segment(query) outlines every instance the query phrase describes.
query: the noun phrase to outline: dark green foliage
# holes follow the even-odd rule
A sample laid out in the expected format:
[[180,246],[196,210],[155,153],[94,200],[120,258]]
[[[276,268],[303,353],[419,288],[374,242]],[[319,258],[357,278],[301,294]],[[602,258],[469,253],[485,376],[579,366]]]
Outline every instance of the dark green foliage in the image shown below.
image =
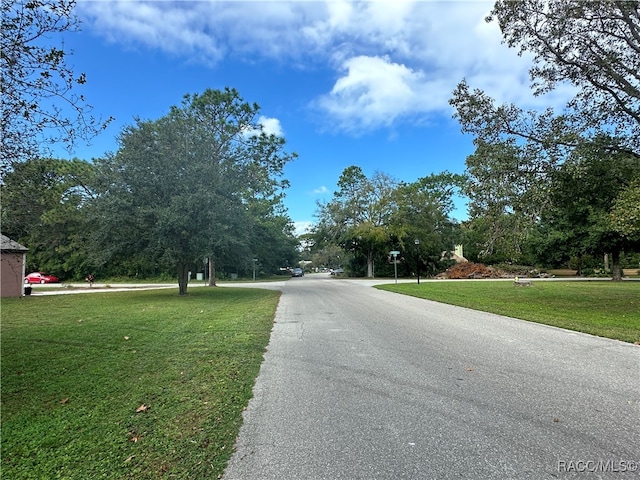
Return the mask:
[[460,189],[464,181],[462,176],[446,172],[421,178],[412,183],[400,183],[386,174],[377,171],[371,178],[367,178],[359,166],[351,166],[344,170],[338,182],[339,189],[329,203],[319,205],[318,224],[314,232],[308,236],[317,265],[330,267],[343,266],[352,276],[393,276],[395,272],[389,251],[400,250],[398,270],[399,275],[417,275],[419,269],[422,275],[432,275],[445,269],[448,264],[442,253],[452,251],[458,238],[458,225],[447,217],[453,209],[453,197]]
[[19,163],[6,176],[2,185],[2,233],[28,246],[27,270],[49,271],[65,280],[79,280],[91,272],[99,278],[110,276],[159,276],[171,271],[171,278],[178,276],[181,292],[185,294],[188,271],[201,272],[208,258],[221,270],[251,272],[253,258],[258,258],[261,271],[271,273],[296,259],[296,244],[291,223],[282,202],[287,182],[281,178],[284,165],[296,156],[284,152],[284,139],[264,133],[256,122],[258,106],[245,103],[234,89],[220,91],[207,90],[201,95],[186,96],[181,107],[172,107],[166,116],[154,121],[139,120],[122,132],[118,151],[92,163],[77,160],[35,159]]
[[611,153],[605,146],[611,144],[611,139],[603,142],[595,141],[575,149],[570,158],[553,173],[549,190],[550,206],[542,213],[540,227],[544,230],[543,243],[546,249],[555,252],[563,258],[575,257],[580,258],[586,255],[603,257],[605,253],[612,253],[613,273],[615,279],[620,279],[619,255],[624,250],[632,251],[639,246],[635,238],[622,236],[610,221],[610,214],[620,193],[629,185],[630,180],[640,175],[640,163],[630,155],[623,153]]
[[[550,92],[564,82],[576,86],[576,94],[562,110],[527,111],[513,104],[500,104],[480,90],[470,88],[466,81],[461,81],[450,100],[463,131],[475,135],[476,153],[467,159],[471,219],[466,227],[474,244],[470,249],[482,261],[494,260],[556,264],[572,256],[612,254],[613,263],[617,266],[621,249],[638,250],[637,197],[638,160],[640,156],[640,2],[585,2],[580,0],[552,1],[533,0],[517,1],[499,0],[487,20],[499,23],[505,43],[534,56],[530,73],[533,91],[537,95]],[[619,268],[614,267],[614,278],[618,279]]]
[[93,188],[95,171],[92,164],[80,160],[34,159],[14,165],[14,169],[5,176],[4,183],[0,186],[2,194],[2,230],[4,234],[28,247],[27,271],[48,271],[64,279],[82,279],[95,268],[92,263],[89,241],[90,229],[85,208],[94,196]]
[[[278,257],[291,257],[293,251],[289,218],[281,211],[282,189],[287,187],[286,181],[280,179],[285,164],[296,156],[284,152],[284,139],[265,134],[256,122],[259,106],[246,103],[234,89],[206,90],[202,95],[186,95],[180,108],[174,106],[166,116],[154,121],[137,120],[136,124],[125,129],[120,138],[120,148],[117,153],[99,161],[100,184],[91,219],[95,226],[94,241],[101,247],[96,249],[101,264],[128,259],[144,264],[158,264],[176,269],[181,293],[186,293],[188,272],[194,265],[201,266],[206,257],[218,267],[250,265],[258,249],[267,250],[263,242],[269,242],[282,248]],[[282,259],[268,259],[274,262]]]

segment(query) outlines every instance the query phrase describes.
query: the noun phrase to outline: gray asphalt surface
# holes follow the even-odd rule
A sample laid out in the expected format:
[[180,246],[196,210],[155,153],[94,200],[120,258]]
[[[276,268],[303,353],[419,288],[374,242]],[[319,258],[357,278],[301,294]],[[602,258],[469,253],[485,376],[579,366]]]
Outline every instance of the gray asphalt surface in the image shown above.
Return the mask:
[[236,446],[236,450],[223,478],[228,479],[471,479],[640,478],[637,468],[640,457],[640,347],[633,345],[376,290],[367,283],[335,279],[317,275],[290,279],[284,286],[271,339]]

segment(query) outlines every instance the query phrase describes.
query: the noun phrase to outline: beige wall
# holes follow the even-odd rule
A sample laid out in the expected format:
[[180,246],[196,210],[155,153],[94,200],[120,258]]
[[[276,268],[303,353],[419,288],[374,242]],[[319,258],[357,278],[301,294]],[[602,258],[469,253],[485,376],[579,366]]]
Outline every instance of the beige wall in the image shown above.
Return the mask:
[[23,281],[25,273],[24,268],[24,260],[25,254],[21,252],[11,252],[3,251],[0,255],[0,297],[16,297],[22,295],[24,286]]

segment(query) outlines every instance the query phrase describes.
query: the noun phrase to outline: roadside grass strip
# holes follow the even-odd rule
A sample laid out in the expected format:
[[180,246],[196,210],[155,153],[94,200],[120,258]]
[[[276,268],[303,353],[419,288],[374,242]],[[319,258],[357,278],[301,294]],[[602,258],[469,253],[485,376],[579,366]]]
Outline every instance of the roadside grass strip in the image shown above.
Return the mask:
[[189,295],[180,297],[173,289],[100,294],[29,297],[2,300],[1,349],[2,362],[1,445],[2,477],[16,479],[84,479],[219,478],[229,458],[268,343],[280,292],[241,288],[191,289]]
[[513,281],[460,281],[424,282],[420,285],[412,283],[381,285],[376,288],[440,302],[498,314],[632,343],[640,343],[640,282],[582,281],[537,281],[533,279],[531,285],[525,288],[514,287]]

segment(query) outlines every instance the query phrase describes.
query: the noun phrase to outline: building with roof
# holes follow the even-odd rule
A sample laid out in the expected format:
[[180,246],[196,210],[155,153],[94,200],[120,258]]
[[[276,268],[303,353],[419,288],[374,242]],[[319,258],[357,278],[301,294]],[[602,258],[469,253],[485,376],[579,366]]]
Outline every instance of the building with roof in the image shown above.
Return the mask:
[[0,297],[18,297],[24,295],[24,283],[26,260],[26,253],[28,249],[17,242],[12,240],[4,235],[0,234]]

